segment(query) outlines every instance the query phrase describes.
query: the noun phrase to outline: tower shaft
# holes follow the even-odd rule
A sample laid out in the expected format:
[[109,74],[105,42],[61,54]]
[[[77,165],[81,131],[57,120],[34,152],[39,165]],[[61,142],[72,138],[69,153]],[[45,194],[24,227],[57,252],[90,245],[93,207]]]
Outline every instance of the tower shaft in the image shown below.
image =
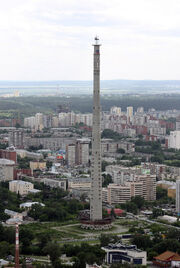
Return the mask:
[[100,122],[101,118],[100,103],[100,45],[98,44],[98,40],[99,39],[95,38],[96,42],[94,46],[94,63],[93,86],[93,116],[92,139],[92,151],[91,172],[91,176],[92,180],[91,185],[90,211],[90,219],[93,221],[102,219],[102,188],[101,165],[101,129]]
[[19,226],[17,223],[16,225],[15,240],[15,268],[19,268]]

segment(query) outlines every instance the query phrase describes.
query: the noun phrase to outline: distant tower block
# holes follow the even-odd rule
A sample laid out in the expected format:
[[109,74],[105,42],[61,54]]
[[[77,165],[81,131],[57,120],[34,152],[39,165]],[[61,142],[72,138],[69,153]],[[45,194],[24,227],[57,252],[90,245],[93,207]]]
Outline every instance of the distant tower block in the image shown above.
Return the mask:
[[91,176],[92,180],[91,185],[90,210],[90,217],[91,221],[102,220],[102,188],[101,165],[101,138],[100,115],[100,46],[98,42],[99,40],[96,36],[95,40],[94,49],[94,65],[93,88],[93,115],[92,138],[92,151],[91,172]]

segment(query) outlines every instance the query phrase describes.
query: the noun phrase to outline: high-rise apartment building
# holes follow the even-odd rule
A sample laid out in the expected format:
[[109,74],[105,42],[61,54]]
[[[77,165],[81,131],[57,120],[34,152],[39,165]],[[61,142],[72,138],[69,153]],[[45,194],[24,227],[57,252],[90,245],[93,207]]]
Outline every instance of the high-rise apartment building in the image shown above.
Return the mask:
[[180,130],[175,130],[177,131],[171,131],[170,134],[168,142],[168,148],[171,148],[178,149],[179,151],[180,147]]
[[75,161],[77,165],[87,165],[89,162],[89,140],[87,139],[78,139],[76,143],[76,159]]
[[41,113],[37,113],[35,116],[35,129],[36,131],[39,130],[41,131],[42,130],[44,126],[43,125],[43,114]]
[[103,202],[111,204],[119,204],[124,203],[131,200],[131,197],[140,196],[144,197],[143,196],[143,183],[141,182],[126,182],[128,183],[117,185],[119,184],[109,184],[107,188],[103,188],[102,193],[103,198]]
[[137,109],[137,113],[142,114],[144,113],[144,108],[142,107],[138,107]]
[[148,174],[144,175],[139,175],[136,177],[135,175],[135,180],[143,183],[143,198],[148,201],[151,201],[156,200],[156,175],[151,175]]
[[66,159],[68,166],[72,167],[75,166],[75,158],[76,152],[75,154],[76,150],[76,145],[74,144],[68,144],[66,147]]
[[127,107],[127,118],[130,122],[132,120],[133,116],[133,108],[134,107],[131,106]]
[[22,130],[18,129],[15,129],[10,132],[9,133],[9,146],[13,146],[12,145],[17,148],[20,149],[24,148],[24,134]]
[[51,128],[52,126],[52,115],[43,115],[43,128]]
[[110,113],[111,114],[119,115],[120,117],[121,113],[121,107],[119,107],[113,106],[112,108],[111,106]]
[[89,163],[89,144],[90,140],[88,139],[77,139],[77,141],[76,142],[72,144],[68,144],[66,147],[66,157],[67,163],[69,166],[80,165],[88,165]]

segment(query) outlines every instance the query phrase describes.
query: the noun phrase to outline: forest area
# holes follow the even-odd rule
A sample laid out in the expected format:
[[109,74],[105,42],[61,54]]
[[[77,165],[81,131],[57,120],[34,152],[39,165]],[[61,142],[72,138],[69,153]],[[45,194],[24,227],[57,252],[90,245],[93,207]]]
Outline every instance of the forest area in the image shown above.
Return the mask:
[[[75,112],[85,113],[92,112],[92,95],[81,95],[79,96],[67,96],[69,97],[61,96],[46,96],[48,97],[40,96],[33,96],[14,98],[6,98],[0,99],[0,118],[8,118],[12,116],[12,115],[17,116],[17,113],[20,113],[22,118],[27,116],[34,115],[35,112],[52,113],[56,113],[57,105],[65,104],[69,105],[70,109]],[[146,111],[151,108],[158,110],[162,110],[180,109],[180,95],[167,95],[160,95],[105,95],[101,96],[101,101],[102,111],[109,111],[112,106],[116,106],[121,107],[122,111],[126,111],[126,106],[133,106],[135,111],[138,107],[144,107],[145,112]]]

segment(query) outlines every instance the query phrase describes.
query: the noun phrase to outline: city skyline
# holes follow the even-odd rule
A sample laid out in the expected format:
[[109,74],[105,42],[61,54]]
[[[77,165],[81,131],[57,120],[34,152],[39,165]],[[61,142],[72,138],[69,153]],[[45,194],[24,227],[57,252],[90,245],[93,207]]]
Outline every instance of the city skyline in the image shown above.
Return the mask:
[[92,70],[91,56],[89,44],[92,43],[93,36],[97,34],[105,45],[102,49],[103,54],[102,73],[102,80],[107,79],[153,79],[157,80],[170,79],[180,79],[178,68],[178,63],[180,62],[179,39],[179,32],[180,20],[179,16],[180,6],[178,1],[174,0],[173,3],[169,0],[149,1],[135,0],[120,1],[114,0],[110,1],[94,0],[90,2],[86,1],[56,1],[58,0],[48,1],[37,0],[35,1],[9,0],[2,4],[0,13],[1,69],[0,80],[36,80],[92,80]]

